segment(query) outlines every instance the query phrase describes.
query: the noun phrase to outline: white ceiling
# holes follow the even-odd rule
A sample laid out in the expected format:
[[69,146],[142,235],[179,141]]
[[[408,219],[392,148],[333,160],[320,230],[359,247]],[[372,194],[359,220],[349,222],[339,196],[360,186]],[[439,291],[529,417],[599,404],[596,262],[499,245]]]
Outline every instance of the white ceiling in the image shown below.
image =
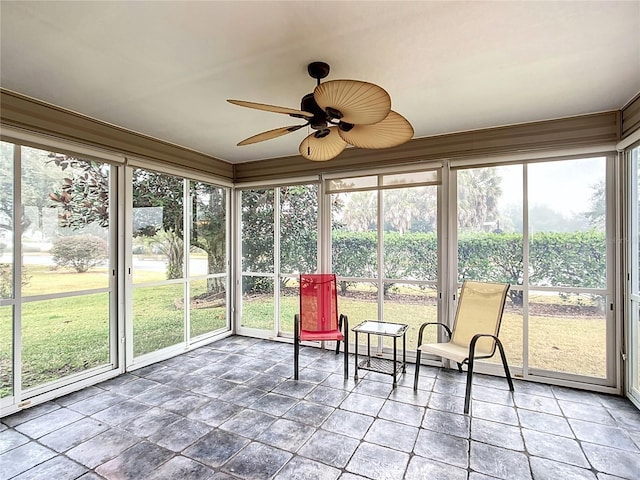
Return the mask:
[[199,151],[232,163],[297,154],[298,144],[308,134],[306,128],[276,139],[238,148],[236,142],[265,130],[303,122],[284,115],[248,109],[225,103],[228,97],[300,109],[300,98],[314,89],[316,82],[305,71],[309,61],[325,61],[332,66],[328,79],[357,79],[379,84],[391,94],[392,108],[410,120],[418,137],[618,109],[640,91],[640,1],[410,2],[395,1],[253,2],[242,1],[47,2],[0,1],[0,86],[119,126]]

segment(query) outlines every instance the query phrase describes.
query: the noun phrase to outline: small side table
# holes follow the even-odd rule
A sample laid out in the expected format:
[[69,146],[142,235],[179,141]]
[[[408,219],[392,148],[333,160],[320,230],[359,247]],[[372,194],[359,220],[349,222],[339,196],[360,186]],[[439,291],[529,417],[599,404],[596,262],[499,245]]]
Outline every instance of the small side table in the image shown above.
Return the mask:
[[[409,325],[396,323],[366,320],[351,329],[355,334],[355,373],[354,380],[358,381],[358,369],[367,370],[390,375],[393,377],[393,387],[395,388],[397,384],[397,377],[400,372],[406,373],[406,333]],[[371,347],[370,345],[371,335],[393,337],[393,360],[376,357],[371,357]],[[367,334],[367,357],[359,362],[358,359],[358,333],[363,333]],[[403,340],[403,353],[401,362],[397,360],[397,340],[400,336]]]

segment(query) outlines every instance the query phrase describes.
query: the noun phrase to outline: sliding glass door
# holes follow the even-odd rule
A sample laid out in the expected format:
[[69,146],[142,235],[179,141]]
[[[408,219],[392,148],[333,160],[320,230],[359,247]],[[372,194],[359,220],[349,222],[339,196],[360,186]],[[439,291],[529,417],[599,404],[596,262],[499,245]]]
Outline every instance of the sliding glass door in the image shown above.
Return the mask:
[[[441,218],[439,214],[441,169],[434,169],[401,173],[384,173],[354,177],[343,177],[327,180],[325,188],[331,203],[331,270],[338,275],[338,299],[340,311],[348,315],[350,325],[354,326],[365,320],[401,323],[409,325],[406,337],[408,355],[412,356],[417,345],[418,330],[421,323],[440,320],[440,308],[441,242],[439,237]],[[393,339],[380,337],[377,342],[378,353],[392,351]],[[424,341],[436,341],[438,330],[434,328],[425,331]]]
[[12,404],[14,400],[14,387],[15,375],[14,364],[15,360],[14,345],[14,314],[17,303],[14,289],[15,261],[15,237],[14,218],[16,213],[13,207],[15,200],[14,158],[18,147],[11,143],[5,142],[0,142],[0,412],[2,406]]
[[268,336],[293,336],[293,317],[298,311],[298,277],[300,273],[315,273],[318,267],[318,238],[319,220],[318,183],[263,188],[244,188],[238,191],[238,203],[240,211],[240,255],[241,287],[237,297],[239,328],[239,334],[263,337]]
[[230,329],[227,312],[228,296],[228,236],[227,219],[228,189],[203,182],[140,168],[130,170],[132,187],[131,236],[131,289],[130,314],[131,322],[127,325],[128,339],[127,365],[144,364],[172,355],[197,341]]
[[500,334],[511,366],[520,368],[524,376],[550,377],[605,386],[615,385],[615,328],[613,284],[612,211],[611,193],[613,162],[608,156],[475,168],[457,169],[457,215],[458,281],[471,280],[506,282],[511,285]]
[[640,194],[640,145],[625,153],[628,160],[628,210],[629,214],[628,221],[628,266],[630,291],[629,298],[627,343],[628,347],[627,364],[627,392],[630,398],[640,407]]
[[2,171],[2,184],[0,188],[0,407],[12,399],[23,404],[33,397],[117,368],[116,327],[116,252],[115,243],[116,167],[104,162],[2,141],[0,160]]

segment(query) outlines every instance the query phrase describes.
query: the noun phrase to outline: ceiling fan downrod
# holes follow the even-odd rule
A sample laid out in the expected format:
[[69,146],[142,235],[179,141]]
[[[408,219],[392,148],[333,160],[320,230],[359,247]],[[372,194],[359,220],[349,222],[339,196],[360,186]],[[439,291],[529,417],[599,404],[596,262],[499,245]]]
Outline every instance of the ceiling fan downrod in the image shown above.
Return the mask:
[[309,64],[307,68],[309,75],[317,80],[317,85],[320,85],[320,79],[327,77],[330,71],[330,67],[327,63],[323,62],[313,62]]

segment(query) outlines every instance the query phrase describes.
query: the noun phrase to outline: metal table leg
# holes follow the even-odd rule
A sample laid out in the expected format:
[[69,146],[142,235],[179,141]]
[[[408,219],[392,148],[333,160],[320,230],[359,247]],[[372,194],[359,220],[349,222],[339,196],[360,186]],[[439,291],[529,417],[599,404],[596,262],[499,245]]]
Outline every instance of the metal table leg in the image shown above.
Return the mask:
[[355,346],[354,350],[355,364],[355,370],[354,381],[358,382],[358,333],[359,332],[355,331]]
[[396,365],[397,359],[397,337],[393,337],[393,344],[394,342],[393,351],[393,387],[395,388],[397,384],[397,369]]
[[406,373],[406,329],[405,332],[403,334],[403,373]]

